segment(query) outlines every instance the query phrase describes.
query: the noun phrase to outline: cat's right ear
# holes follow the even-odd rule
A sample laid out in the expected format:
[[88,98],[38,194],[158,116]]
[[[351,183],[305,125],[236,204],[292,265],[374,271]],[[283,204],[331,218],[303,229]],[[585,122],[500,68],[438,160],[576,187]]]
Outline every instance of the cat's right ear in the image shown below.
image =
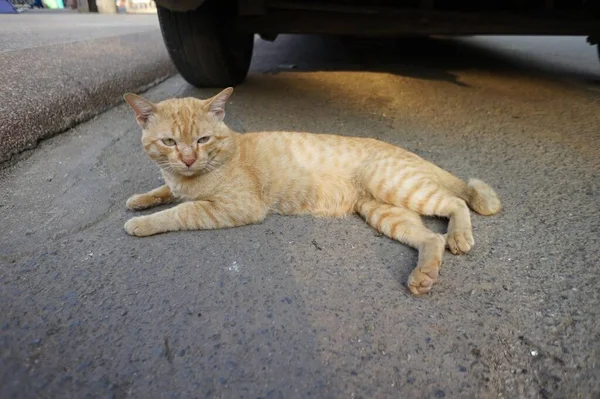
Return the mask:
[[156,112],[156,106],[151,102],[137,95],[130,93],[128,93],[123,96],[125,100],[135,112],[136,120],[140,127],[145,128],[147,124],[149,117]]
[[208,104],[208,108],[211,115],[219,121],[223,121],[225,114],[225,106],[229,98],[233,92],[233,87],[228,87],[215,96],[207,100]]

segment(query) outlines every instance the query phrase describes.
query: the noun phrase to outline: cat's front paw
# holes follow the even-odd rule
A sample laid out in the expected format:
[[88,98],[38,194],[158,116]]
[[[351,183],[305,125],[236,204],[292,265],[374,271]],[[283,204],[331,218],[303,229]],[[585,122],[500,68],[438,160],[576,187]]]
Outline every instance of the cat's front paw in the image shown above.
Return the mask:
[[446,237],[446,245],[451,252],[456,255],[466,254],[470,251],[474,244],[474,240],[473,236],[472,231],[464,230],[466,231],[453,231],[448,233]]
[[156,202],[154,198],[149,196],[145,194],[136,194],[128,198],[126,202],[126,207],[131,210],[142,210],[154,206]]
[[152,222],[150,217],[146,216],[142,216],[140,217],[135,217],[130,219],[125,223],[124,228],[129,235],[141,237],[153,235],[162,232],[156,228]]

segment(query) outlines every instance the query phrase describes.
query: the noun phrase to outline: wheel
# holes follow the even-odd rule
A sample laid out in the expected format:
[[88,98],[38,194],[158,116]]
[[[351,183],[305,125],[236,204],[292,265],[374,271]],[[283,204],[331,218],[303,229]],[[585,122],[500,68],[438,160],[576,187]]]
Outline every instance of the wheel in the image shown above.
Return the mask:
[[235,14],[217,3],[227,3],[220,1],[206,4],[193,11],[185,12],[171,11],[162,7],[157,7],[157,11],[162,34],[168,52],[177,69],[186,81],[196,87],[215,87],[234,86],[243,82],[248,72],[253,50],[253,34],[234,31],[232,23],[228,19]]

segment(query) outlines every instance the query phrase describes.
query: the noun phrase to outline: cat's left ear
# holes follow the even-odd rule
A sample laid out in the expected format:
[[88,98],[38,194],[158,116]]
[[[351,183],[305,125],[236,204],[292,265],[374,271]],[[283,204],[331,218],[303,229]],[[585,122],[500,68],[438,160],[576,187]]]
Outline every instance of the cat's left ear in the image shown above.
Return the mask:
[[145,128],[149,118],[152,115],[156,112],[156,106],[151,102],[137,95],[130,93],[128,93],[123,96],[126,102],[128,103],[135,113],[137,123],[143,128]]
[[214,117],[219,121],[223,121],[225,114],[225,105],[233,92],[233,87],[228,87],[215,96],[208,100],[209,101],[208,105],[210,114]]

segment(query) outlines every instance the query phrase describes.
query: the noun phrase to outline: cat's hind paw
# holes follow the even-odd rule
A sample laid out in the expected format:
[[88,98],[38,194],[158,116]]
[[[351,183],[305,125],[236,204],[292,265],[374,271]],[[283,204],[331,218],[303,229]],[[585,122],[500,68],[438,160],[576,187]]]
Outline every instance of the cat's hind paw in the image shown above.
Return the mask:
[[439,276],[439,262],[435,264],[427,264],[423,266],[417,266],[411,273],[408,279],[408,287],[412,294],[417,295],[425,294],[429,292],[437,281]]
[[474,244],[474,240],[473,236],[472,231],[464,230],[466,231],[454,231],[447,233],[446,238],[446,245],[449,250],[455,255],[466,254],[470,251]]

